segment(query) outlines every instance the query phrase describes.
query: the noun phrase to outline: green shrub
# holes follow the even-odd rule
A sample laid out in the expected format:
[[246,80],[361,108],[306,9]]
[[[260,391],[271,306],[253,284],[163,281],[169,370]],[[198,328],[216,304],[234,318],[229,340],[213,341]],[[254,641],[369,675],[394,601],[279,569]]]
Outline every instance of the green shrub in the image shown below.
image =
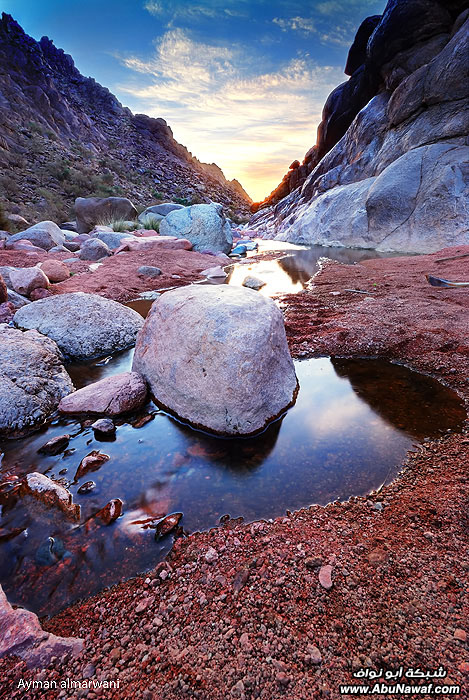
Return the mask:
[[184,206],[190,206],[191,203],[190,202],[187,198],[176,197],[172,199],[176,203],[180,204]]
[[149,230],[154,230],[158,233],[160,226],[160,221],[157,217],[152,215],[153,214],[149,214],[144,218],[144,222],[139,224],[142,229]]
[[155,190],[153,190],[151,194],[154,199],[160,200],[164,199],[164,195],[160,192]]

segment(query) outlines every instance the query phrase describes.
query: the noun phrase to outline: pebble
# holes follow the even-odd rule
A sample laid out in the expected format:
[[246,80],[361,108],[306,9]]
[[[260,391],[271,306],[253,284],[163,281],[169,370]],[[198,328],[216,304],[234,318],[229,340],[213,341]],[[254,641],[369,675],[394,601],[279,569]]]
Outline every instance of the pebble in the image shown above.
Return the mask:
[[324,589],[329,590],[332,588],[333,584],[331,576],[332,572],[332,565],[326,565],[322,566],[319,572],[319,581],[321,585]]
[[455,630],[454,634],[454,638],[460,641],[465,642],[467,641],[467,634],[465,630],[459,628]]
[[218,554],[214,548],[213,547],[209,547],[204,557],[207,562],[211,564],[211,563],[215,563],[218,559]]
[[99,419],[92,423],[91,428],[95,431],[107,435],[116,433],[116,427],[111,419]]

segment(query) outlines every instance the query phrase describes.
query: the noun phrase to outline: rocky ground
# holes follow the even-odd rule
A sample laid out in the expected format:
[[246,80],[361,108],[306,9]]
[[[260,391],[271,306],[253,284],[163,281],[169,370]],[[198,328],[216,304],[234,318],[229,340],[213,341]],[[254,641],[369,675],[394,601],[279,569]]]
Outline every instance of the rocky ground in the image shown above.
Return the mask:
[[[104,592],[42,623],[50,633],[84,638],[86,647],[80,656],[37,673],[14,659],[0,661],[0,697],[174,698],[195,697],[210,700],[232,698],[300,699],[341,697],[340,685],[354,682],[353,673],[361,667],[386,670],[395,668],[446,669],[446,677],[433,683],[461,686],[460,697],[467,697],[469,658],[467,639],[469,558],[467,553],[469,437],[449,433],[439,440],[427,442],[409,457],[399,478],[377,493],[324,507],[315,506],[266,522],[250,523],[228,520],[216,529],[177,540],[170,557],[153,571]],[[437,289],[426,284],[426,272],[453,279],[468,279],[469,257],[439,263],[440,258],[469,253],[467,246],[426,256],[368,261],[352,267],[328,262],[316,276],[312,290],[282,299],[291,350],[295,356],[326,354],[383,356],[430,373],[446,382],[468,400],[467,366],[469,327],[469,289]],[[99,682],[120,681],[116,689],[60,689],[61,681]],[[38,687],[26,691],[19,681],[57,681],[57,691]]]

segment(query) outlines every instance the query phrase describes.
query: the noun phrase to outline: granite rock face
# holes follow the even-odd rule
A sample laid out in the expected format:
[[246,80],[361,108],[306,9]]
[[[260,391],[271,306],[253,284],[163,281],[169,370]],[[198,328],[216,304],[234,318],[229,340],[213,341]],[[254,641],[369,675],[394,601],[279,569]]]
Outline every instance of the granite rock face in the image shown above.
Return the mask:
[[73,391],[73,384],[62,363],[62,357],[55,342],[35,331],[22,332],[11,328],[2,328],[0,332],[0,436],[13,436],[29,432],[46,421],[57,407],[61,399]]
[[23,329],[34,329],[55,341],[60,349],[68,359],[84,359],[112,353],[132,346],[143,323],[142,317],[135,311],[117,302],[96,295],[79,292],[74,292],[50,297],[28,304],[17,311],[14,318],[15,325]]
[[260,430],[292,404],[296,396],[297,382],[293,363],[288,349],[282,314],[273,301],[249,289],[221,286],[190,286],[167,292],[154,303],[137,341],[132,369],[144,377],[157,401],[191,424],[216,433],[233,435],[250,434]]
[[[347,63],[348,70],[354,69],[348,82],[336,89],[327,101],[316,145],[308,153],[302,165],[292,173],[307,168],[301,180],[283,186],[282,196],[267,201],[249,224],[263,236],[305,244],[330,244],[377,249],[382,251],[431,252],[443,247],[469,242],[469,219],[467,205],[469,190],[469,154],[468,61],[469,11],[460,3],[391,0],[370,35],[364,52],[365,37],[377,18],[369,18],[359,29]],[[350,118],[340,119],[347,107],[351,109]],[[359,81],[366,82],[356,89]]]

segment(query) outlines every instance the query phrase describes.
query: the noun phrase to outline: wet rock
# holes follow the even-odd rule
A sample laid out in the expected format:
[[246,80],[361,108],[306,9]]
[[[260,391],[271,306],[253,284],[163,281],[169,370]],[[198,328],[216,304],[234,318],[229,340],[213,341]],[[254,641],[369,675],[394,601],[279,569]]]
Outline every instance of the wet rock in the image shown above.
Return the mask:
[[118,499],[113,499],[102,509],[96,513],[95,518],[99,519],[106,525],[110,525],[122,515],[123,509],[123,503],[121,499],[117,498]]
[[35,329],[54,340],[65,355],[71,359],[84,359],[109,354],[133,345],[139,330],[143,325],[143,319],[137,312],[116,302],[97,295],[75,292],[54,296],[28,304],[17,311],[14,318],[15,325],[24,329]]
[[37,267],[16,269],[12,268],[10,272],[10,279],[13,290],[24,296],[29,296],[31,292],[37,288],[42,288],[46,289],[49,285],[49,281],[47,277],[41,269]]
[[132,220],[137,217],[137,211],[131,202],[127,198],[117,197],[99,198],[95,197],[81,198],[75,200],[76,225],[78,233],[88,233],[97,224],[113,219]]
[[80,260],[93,261],[97,261],[111,255],[111,249],[103,241],[93,238],[84,242],[81,246],[79,256]]
[[242,256],[246,254],[247,250],[247,246],[239,243],[231,250],[230,255],[237,256]]
[[45,632],[42,628],[36,615],[22,608],[12,609],[0,585],[0,658],[12,655],[18,656],[26,662],[28,668],[47,667],[54,657],[61,658],[66,655],[75,656],[80,653],[84,646],[83,640],[76,638],[64,638]]
[[0,435],[11,435],[23,433],[36,427],[48,419],[56,408],[61,398],[73,391],[73,384],[62,363],[62,358],[56,344],[51,340],[33,330],[25,333],[15,329],[4,327],[0,332]]
[[87,455],[87,456],[83,458],[75,474],[74,480],[77,481],[86,474],[91,471],[96,471],[105,463],[111,458],[107,455],[102,453],[96,450],[94,450]]
[[144,265],[144,266],[139,267],[137,271],[139,275],[148,277],[153,278],[160,276],[162,273],[161,269],[157,267],[149,266]]
[[73,520],[79,520],[80,516],[80,506],[73,503],[72,495],[65,487],[55,482],[47,476],[37,472],[33,472],[25,477],[22,483],[21,489],[22,495],[29,495],[39,500],[48,507],[57,507],[69,518]]
[[42,446],[38,450],[39,453],[50,455],[56,455],[64,451],[68,447],[70,439],[69,433],[64,435],[55,437],[48,441]]
[[44,250],[49,250],[57,245],[63,245],[65,238],[63,233],[59,227],[52,221],[44,221],[32,226],[21,232],[13,235],[9,238],[8,247],[18,241],[27,240],[33,245]]
[[146,379],[156,400],[192,424],[222,434],[250,434],[263,428],[292,402],[296,396],[297,380],[287,344],[282,314],[274,302],[250,290],[226,286],[193,286],[167,292],[154,303],[137,340],[133,368]]
[[159,540],[174,530],[178,525],[183,516],[183,513],[174,513],[166,516],[156,524],[155,540]]
[[81,495],[85,495],[92,492],[96,487],[96,483],[93,481],[86,481],[88,482],[84,482],[77,490],[77,494],[78,493]]
[[221,205],[213,204],[198,204],[175,211],[170,212],[160,223],[160,233],[164,236],[174,236],[187,239],[192,243],[196,251],[207,249],[216,252],[230,252],[232,244],[232,235],[231,228],[223,213]]
[[332,565],[325,565],[320,568],[319,574],[319,583],[324,589],[329,590],[332,588],[333,584],[331,576],[332,572]]
[[242,284],[242,286],[258,291],[259,290],[266,285],[266,282],[258,278],[251,276],[247,276],[244,280]]
[[90,425],[94,431],[101,434],[106,435],[114,435],[116,431],[116,427],[114,423],[111,419],[99,419]]
[[38,566],[51,566],[55,564],[63,558],[65,554],[65,548],[62,541],[52,537],[48,537],[46,541],[39,546],[35,556],[35,561]]
[[65,397],[59,404],[59,410],[63,413],[71,414],[76,413],[92,413],[112,415],[120,415],[137,409],[145,402],[147,394],[147,387],[145,382],[137,372],[126,372],[109,377],[87,386]]
[[44,273],[47,277],[50,282],[55,283],[62,282],[70,277],[70,273],[69,269],[66,264],[58,260],[49,259],[40,264],[40,268]]

